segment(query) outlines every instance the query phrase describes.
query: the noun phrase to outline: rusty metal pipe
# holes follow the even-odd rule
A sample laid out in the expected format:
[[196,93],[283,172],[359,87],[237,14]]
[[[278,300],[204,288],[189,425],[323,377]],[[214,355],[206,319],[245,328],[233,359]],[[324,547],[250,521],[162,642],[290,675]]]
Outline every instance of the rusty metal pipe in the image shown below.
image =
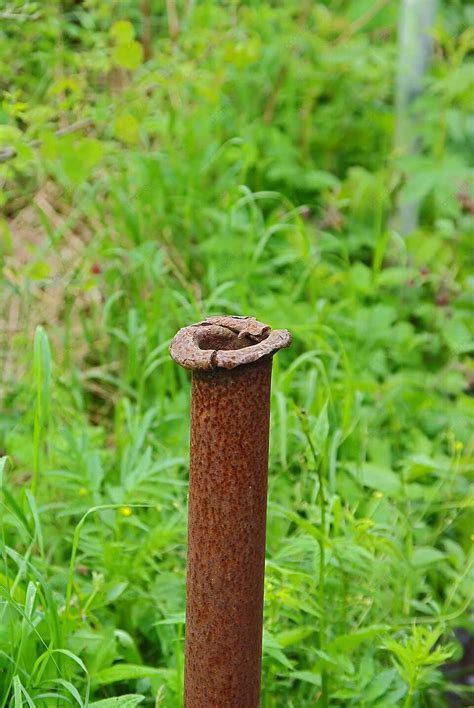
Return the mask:
[[274,330],[250,317],[210,317],[204,321],[180,330],[171,343],[170,352],[173,360],[192,371],[188,547],[185,654],[185,708],[257,708],[259,704],[261,660],[265,534],[267,494],[269,419],[272,357],[279,349],[290,345],[291,338],[287,330]]

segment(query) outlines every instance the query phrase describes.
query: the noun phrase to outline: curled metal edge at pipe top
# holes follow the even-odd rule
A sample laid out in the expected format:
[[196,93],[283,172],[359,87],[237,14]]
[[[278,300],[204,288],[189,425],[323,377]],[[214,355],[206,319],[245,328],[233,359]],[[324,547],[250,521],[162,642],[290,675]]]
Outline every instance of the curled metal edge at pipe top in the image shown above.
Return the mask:
[[[253,317],[235,316],[214,316],[178,330],[169,347],[170,354],[174,361],[187,369],[194,370],[209,371],[217,368],[230,369],[255,362],[265,357],[273,356],[280,349],[288,347],[291,343],[291,336],[287,329],[273,330]],[[217,346],[206,348],[212,340],[220,342],[223,348]]]

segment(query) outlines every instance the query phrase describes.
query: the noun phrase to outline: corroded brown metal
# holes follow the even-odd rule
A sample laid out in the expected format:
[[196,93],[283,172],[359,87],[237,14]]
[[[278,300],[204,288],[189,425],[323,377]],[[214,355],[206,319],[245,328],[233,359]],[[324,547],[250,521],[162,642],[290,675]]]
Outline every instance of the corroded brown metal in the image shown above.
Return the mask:
[[291,339],[288,330],[275,330],[251,317],[229,316],[216,316],[179,330],[170,346],[170,352],[173,359],[184,367],[193,370],[209,370],[220,367],[230,369],[240,365],[247,364],[272,355],[282,348],[289,346]]
[[186,625],[185,708],[255,708],[259,705],[263,596],[270,393],[272,354],[291,343],[291,337],[286,330],[273,330],[253,318],[231,317],[213,317],[179,331],[169,349],[174,360],[193,371],[192,392]]

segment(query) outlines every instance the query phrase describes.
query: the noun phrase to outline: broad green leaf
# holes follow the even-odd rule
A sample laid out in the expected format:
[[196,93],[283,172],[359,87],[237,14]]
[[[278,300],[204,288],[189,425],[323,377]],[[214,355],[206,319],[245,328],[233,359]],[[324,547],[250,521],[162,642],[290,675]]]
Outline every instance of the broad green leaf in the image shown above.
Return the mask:
[[309,671],[297,671],[290,674],[291,678],[295,679],[318,686],[322,685],[321,684],[321,678],[320,674],[313,673]]
[[397,677],[397,671],[394,669],[386,669],[381,671],[378,675],[374,676],[368,687],[364,690],[364,698],[368,703],[379,698],[387,692]]
[[442,561],[446,558],[445,554],[435,548],[426,546],[415,548],[412,558],[412,564],[416,567],[420,567],[428,565]]
[[100,671],[92,676],[93,683],[99,685],[106,685],[120,681],[126,681],[144,678],[149,678],[154,676],[159,677],[164,677],[167,673],[167,669],[160,669],[152,667],[132,664],[118,663],[111,667]]
[[139,694],[128,694],[120,697],[115,697],[103,699],[89,704],[89,708],[134,708],[144,700],[144,696]]
[[58,95],[66,92],[76,94],[81,94],[81,87],[80,83],[71,76],[67,76],[59,79],[52,84],[47,92],[51,95]]
[[263,639],[263,653],[271,657],[280,664],[284,666],[288,669],[292,669],[293,665],[283,651],[276,638],[270,634],[267,630],[264,630]]
[[51,273],[51,268],[49,264],[43,261],[34,262],[27,266],[25,273],[27,277],[34,281],[39,281],[44,280],[50,277]]
[[64,140],[56,135],[52,130],[43,130],[41,133],[41,143],[40,152],[41,156],[47,160],[55,160],[61,153],[61,141],[64,146]]
[[302,518],[299,514],[289,511],[284,511],[283,515],[293,521],[311,536],[318,541],[326,544],[330,546],[330,540],[326,537],[322,531],[313,524],[306,519]]
[[110,36],[115,40],[117,44],[127,44],[133,40],[135,36],[135,30],[131,22],[124,20],[120,20],[115,22],[112,26],[109,31]]
[[72,182],[79,183],[85,180],[90,174],[92,170],[101,160],[103,153],[103,146],[97,139],[91,138],[83,138],[76,142],[69,140],[63,139],[63,149],[61,152],[61,158],[64,171],[66,175]]
[[143,61],[143,48],[141,44],[135,40],[132,40],[126,43],[117,44],[113,51],[112,58],[115,64],[125,69],[132,71],[137,69]]
[[405,285],[410,280],[418,277],[418,272],[415,268],[397,267],[391,267],[383,269],[378,276],[377,281],[379,286],[398,287]]
[[388,706],[395,706],[399,707],[401,703],[400,702],[402,697],[406,696],[407,690],[406,686],[399,677],[399,685],[384,695],[382,699],[375,704],[374,708],[385,708]]
[[341,652],[349,654],[364,641],[371,640],[378,636],[385,633],[389,628],[387,625],[376,625],[365,629],[360,629],[337,637],[328,645],[328,651],[333,654],[339,653]]
[[471,332],[465,323],[457,316],[447,320],[442,330],[443,335],[449,347],[453,352],[458,354],[466,352],[466,353],[474,350],[474,338]]
[[312,634],[316,631],[313,627],[302,627],[284,631],[276,635],[276,640],[281,647],[284,648],[291,646],[295,644],[300,644]]
[[428,170],[426,171],[418,171],[411,175],[402,189],[400,193],[400,201],[403,203],[415,203],[422,200],[432,191],[436,184],[436,177],[432,170]]
[[118,139],[127,144],[134,144],[138,142],[139,136],[139,124],[136,118],[131,114],[126,112],[118,115],[114,122],[114,134]]
[[369,463],[365,463],[360,471],[355,464],[347,464],[347,468],[351,473],[362,485],[381,492],[391,495],[396,495],[401,490],[401,481],[398,475],[391,470],[382,468],[374,464]]
[[325,189],[332,189],[339,186],[339,179],[334,175],[332,173],[321,170],[310,170],[303,173],[300,186],[305,189],[317,191]]
[[89,172],[101,159],[104,151],[103,146],[100,141],[94,138],[87,137],[80,140],[79,146],[82,161]]
[[338,662],[336,658],[330,655],[326,652],[318,649],[314,649],[314,652],[318,658],[319,658],[323,665],[331,667],[338,667]]
[[5,146],[16,145],[17,142],[21,140],[22,134],[20,130],[16,127],[9,125],[4,125],[0,124],[0,146]]
[[115,583],[107,592],[106,595],[106,601],[109,603],[115,602],[123,593],[127,588],[129,584],[128,582]]

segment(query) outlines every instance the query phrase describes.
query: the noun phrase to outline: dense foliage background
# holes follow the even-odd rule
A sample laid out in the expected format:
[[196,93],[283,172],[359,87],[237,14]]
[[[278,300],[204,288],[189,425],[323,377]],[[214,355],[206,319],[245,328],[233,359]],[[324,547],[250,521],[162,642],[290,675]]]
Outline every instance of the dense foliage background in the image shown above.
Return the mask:
[[[472,705],[462,666],[463,642],[474,625],[468,609],[472,592],[473,468],[472,216],[474,209],[468,161],[474,145],[472,98],[473,6],[459,0],[440,2],[434,35],[434,60],[417,104],[418,154],[394,151],[398,2],[363,0],[308,1],[72,0],[38,3],[4,0],[0,12],[0,145],[1,219],[0,600],[0,706],[181,706],[183,658],[189,379],[168,357],[167,346],[176,329],[212,313],[242,313],[293,331],[294,345],[275,359],[266,576],[263,706],[417,706]],[[397,204],[407,198],[421,201],[419,228],[403,237],[397,229]]]

